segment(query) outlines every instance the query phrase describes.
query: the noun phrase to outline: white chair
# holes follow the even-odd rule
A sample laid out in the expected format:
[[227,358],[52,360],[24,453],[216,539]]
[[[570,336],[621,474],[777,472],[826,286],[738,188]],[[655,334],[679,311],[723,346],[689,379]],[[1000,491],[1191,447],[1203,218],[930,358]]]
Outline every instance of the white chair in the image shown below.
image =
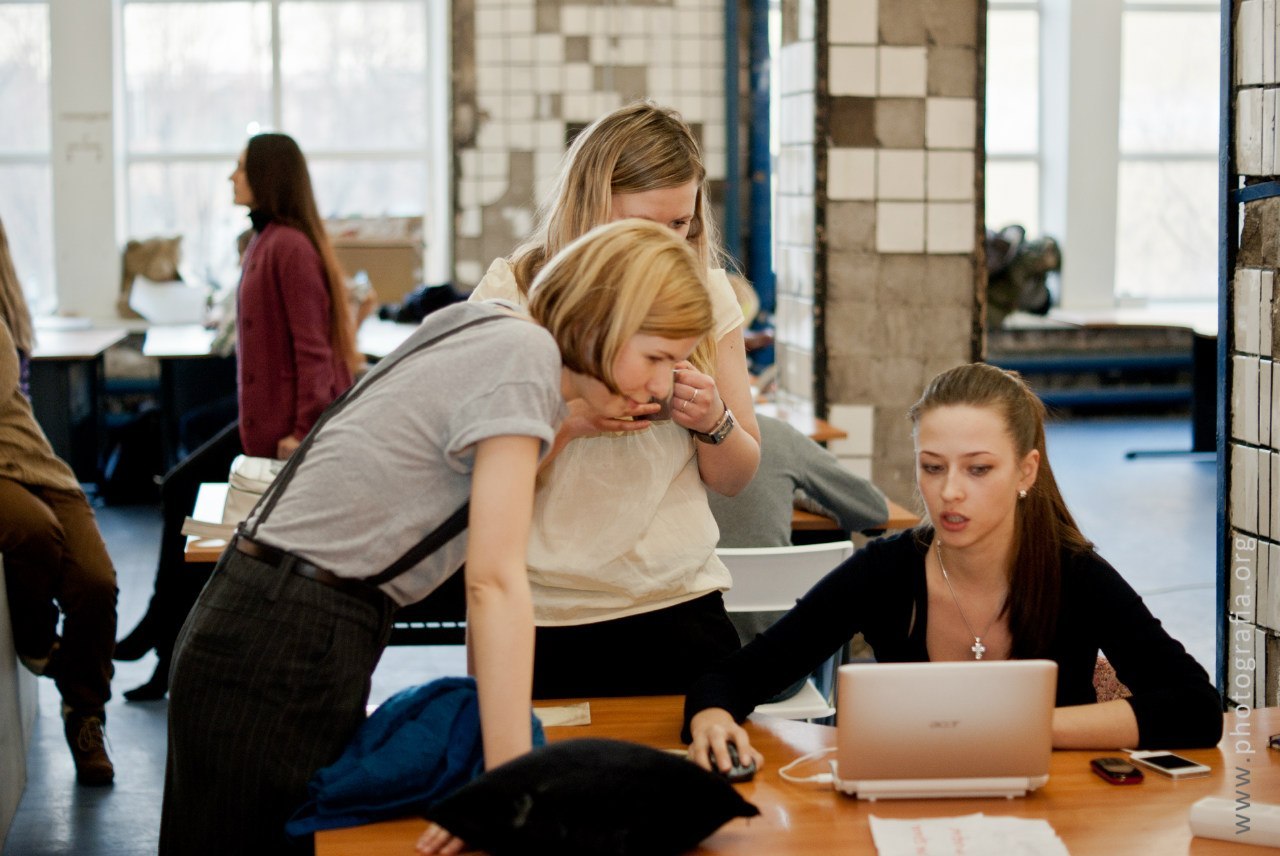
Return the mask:
[[[729,613],[781,612],[787,610],[820,579],[853,553],[853,544],[847,540],[820,544],[761,548],[719,548],[716,552],[733,576],[733,586],[723,597]],[[835,710],[810,678],[798,693],[782,701],[758,706],[754,712],[790,719],[819,719],[834,715]]]

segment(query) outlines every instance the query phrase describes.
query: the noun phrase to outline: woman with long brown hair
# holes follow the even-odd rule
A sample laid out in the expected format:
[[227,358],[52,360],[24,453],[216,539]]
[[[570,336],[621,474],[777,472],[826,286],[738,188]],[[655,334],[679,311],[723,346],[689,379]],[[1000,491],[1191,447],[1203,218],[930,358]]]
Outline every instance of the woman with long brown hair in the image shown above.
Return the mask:
[[[1016,373],[975,362],[936,375],[909,413],[914,429],[917,486],[928,515],[919,528],[871,543],[825,577],[778,623],[694,684],[686,700],[686,733],[694,760],[707,767],[709,748],[727,770],[726,741],[761,762],[738,723],[760,702],[825,660],[856,632],[862,632],[881,663],[1045,658],[1058,663],[1053,739],[1055,748],[1188,747],[1215,745],[1222,732],[1221,698],[1202,667],[1164,630],[1140,597],[1080,532],[1056,484],[1046,453],[1044,406]],[[1092,681],[1101,651],[1132,695],[1100,702]]]
[[236,203],[248,206],[255,233],[245,253],[242,278],[237,297],[237,348],[241,438],[246,455],[286,458],[308,432],[325,407],[350,386],[362,360],[355,348],[355,332],[344,278],[318,212],[305,159],[295,140],[285,134],[263,133],[251,138],[232,176]]

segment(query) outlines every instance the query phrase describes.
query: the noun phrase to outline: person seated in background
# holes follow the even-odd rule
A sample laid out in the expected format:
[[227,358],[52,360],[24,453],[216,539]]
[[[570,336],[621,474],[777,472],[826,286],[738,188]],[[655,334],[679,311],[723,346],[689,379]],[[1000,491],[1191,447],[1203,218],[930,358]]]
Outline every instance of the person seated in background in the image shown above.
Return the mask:
[[35,674],[53,678],[61,696],[65,736],[73,757],[78,782],[83,785],[110,785],[115,773],[105,745],[105,705],[111,696],[112,654],[116,629],[117,576],[87,499],[70,467],[57,457],[36,420],[23,388],[24,366],[32,347],[32,320],[12,263],[4,227],[0,222],[0,546],[14,645],[20,662]]
[[883,527],[889,516],[887,501],[883,493],[873,484],[848,470],[833,454],[784,421],[766,415],[756,414],[761,431],[761,462],[753,481],[737,495],[731,497],[709,492],[708,500],[720,531],[719,547],[771,547],[792,545],[792,511],[799,491],[801,505],[834,519],[842,531],[849,533]]
[[[1123,578],[1099,555],[1077,527],[1056,485],[1045,448],[1044,406],[1017,374],[984,364],[969,364],[938,374],[909,412],[914,428],[917,485],[927,512],[920,527],[871,543],[825,577],[776,624],[695,682],[686,698],[684,735],[692,759],[709,769],[709,749],[727,770],[727,742],[736,743],[740,756],[764,762],[739,725],[757,704],[815,667],[860,630],[882,662],[1047,658],[1059,664],[1052,731],[1054,748],[1205,747],[1218,743],[1222,727],[1222,699],[1202,667],[1169,635]],[[1132,692],[1131,697],[1099,702],[1092,680],[1100,650]]]

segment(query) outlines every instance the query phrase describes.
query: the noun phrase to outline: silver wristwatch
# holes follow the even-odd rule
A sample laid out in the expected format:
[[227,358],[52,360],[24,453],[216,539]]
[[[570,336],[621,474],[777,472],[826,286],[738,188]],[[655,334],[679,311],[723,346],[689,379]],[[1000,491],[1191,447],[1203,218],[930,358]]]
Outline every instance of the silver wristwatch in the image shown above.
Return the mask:
[[694,437],[699,441],[713,445],[718,445],[724,441],[736,424],[731,410],[726,406],[723,415],[713,428],[708,432],[691,431]]

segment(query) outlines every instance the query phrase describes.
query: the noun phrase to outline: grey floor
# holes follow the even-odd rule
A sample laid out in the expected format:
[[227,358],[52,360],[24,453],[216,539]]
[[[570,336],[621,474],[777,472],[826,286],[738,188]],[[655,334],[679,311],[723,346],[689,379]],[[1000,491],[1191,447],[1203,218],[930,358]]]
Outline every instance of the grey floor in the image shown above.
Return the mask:
[[[1157,457],[1126,460],[1123,453],[1131,449],[1176,449],[1190,446],[1190,429],[1185,419],[1097,420],[1075,420],[1052,426],[1049,437],[1050,455],[1060,484],[1085,534],[1145,597],[1151,609],[1213,675],[1215,640],[1215,467],[1203,457]],[[155,663],[150,655],[138,663],[119,663],[114,684],[117,696],[108,707],[109,744],[118,775],[112,789],[88,789],[75,786],[74,771],[61,733],[56,692],[49,681],[41,681],[40,711],[30,756],[30,776],[24,797],[4,845],[3,856],[71,854],[78,856],[131,856],[155,853],[163,779],[166,702],[125,703],[119,693],[148,679]],[[150,593],[159,528],[158,511],[149,505],[101,508],[98,518],[120,576],[120,626],[123,634],[143,613]],[[391,648],[374,676],[373,701],[380,701],[401,688],[465,669],[461,649]]]

